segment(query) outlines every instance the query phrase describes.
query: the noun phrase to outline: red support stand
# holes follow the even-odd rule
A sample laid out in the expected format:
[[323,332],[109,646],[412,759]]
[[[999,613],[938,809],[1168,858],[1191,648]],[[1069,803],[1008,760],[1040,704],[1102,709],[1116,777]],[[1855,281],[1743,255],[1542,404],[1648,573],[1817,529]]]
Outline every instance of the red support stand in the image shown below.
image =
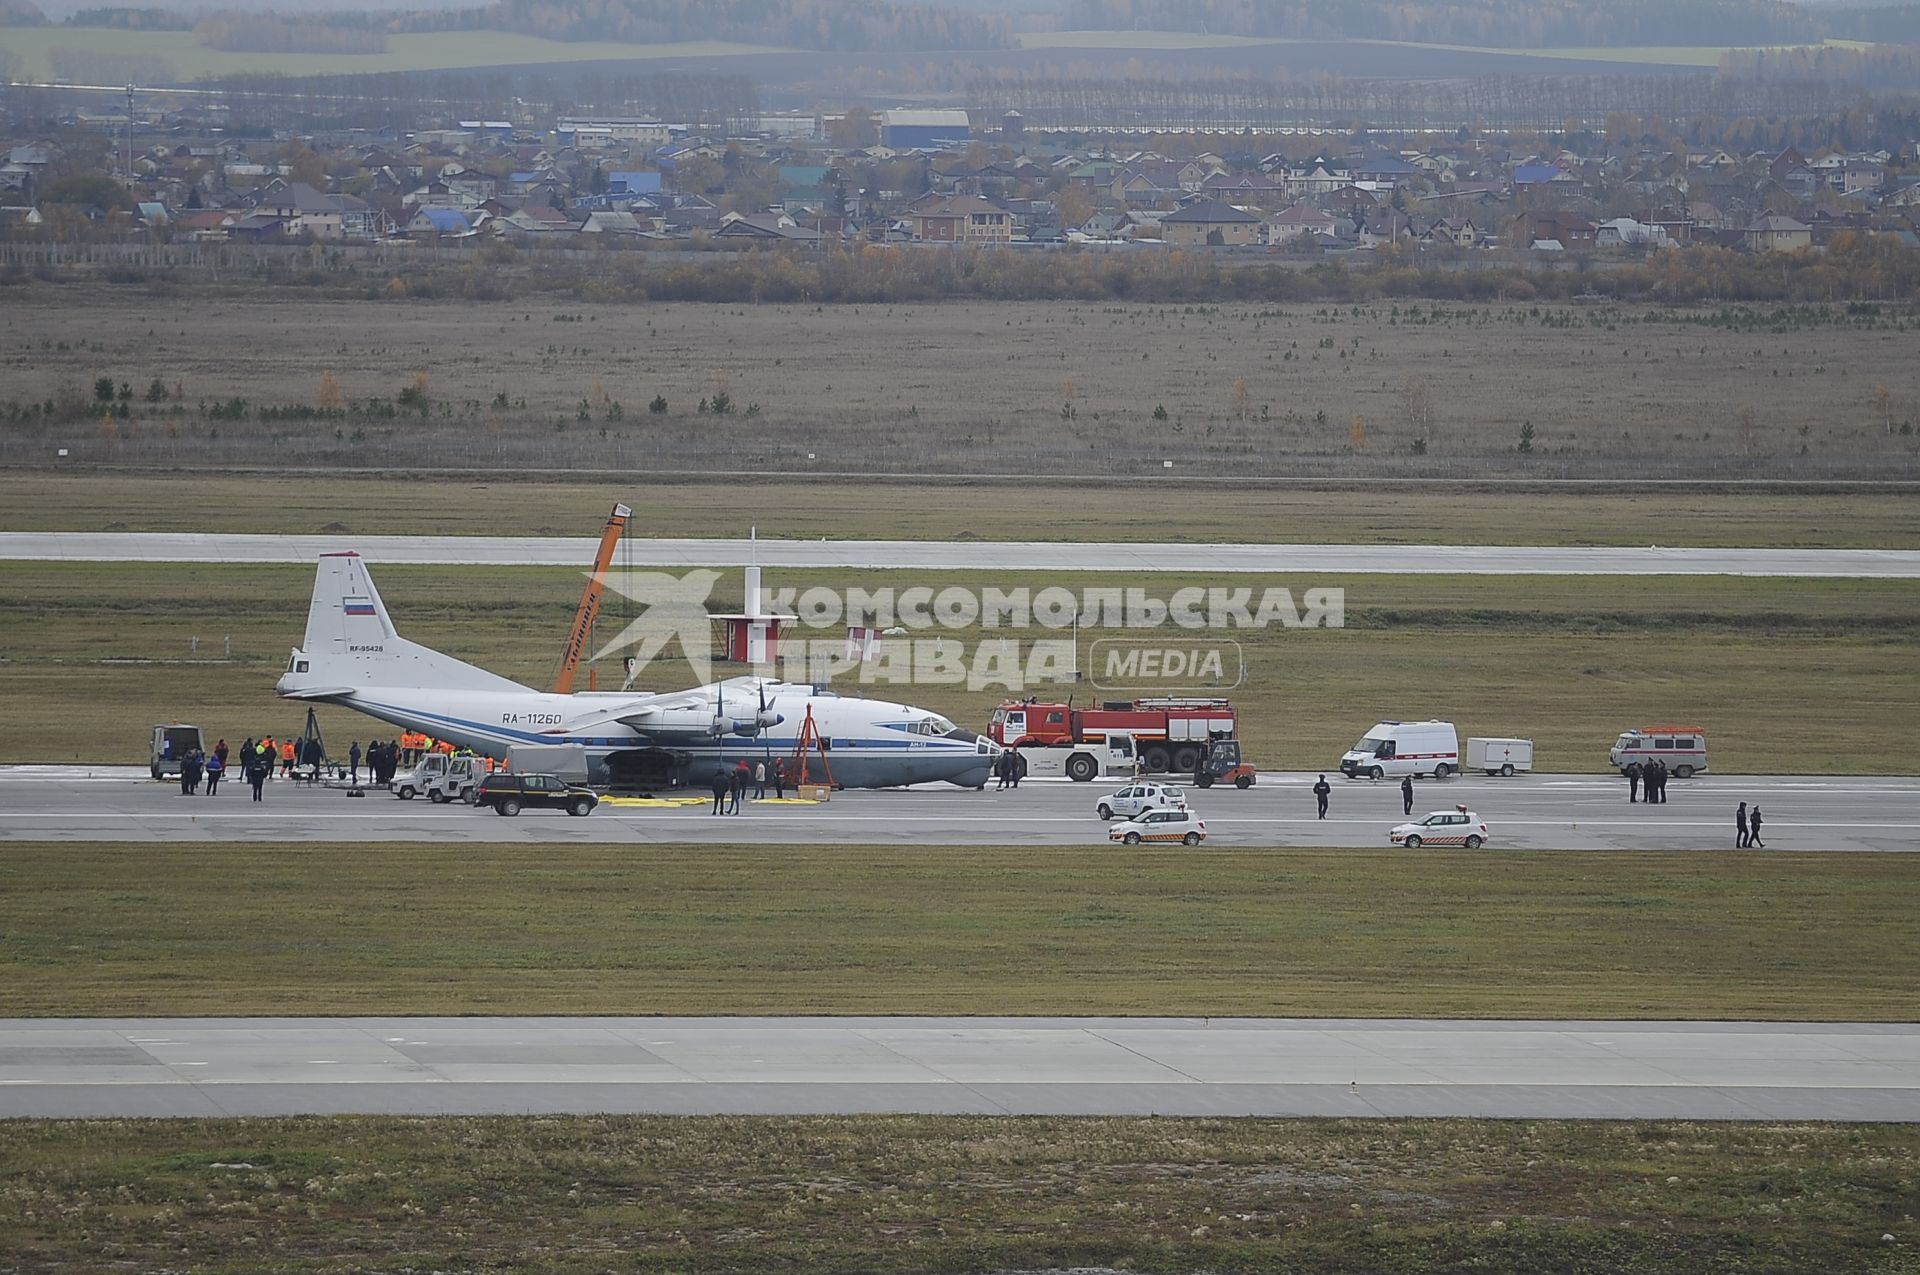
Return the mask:
[[817,753],[825,784],[830,788],[836,786],[833,778],[825,744],[816,724],[809,703],[804,721],[797,737],[792,769],[796,787],[813,782],[809,777],[810,753]]

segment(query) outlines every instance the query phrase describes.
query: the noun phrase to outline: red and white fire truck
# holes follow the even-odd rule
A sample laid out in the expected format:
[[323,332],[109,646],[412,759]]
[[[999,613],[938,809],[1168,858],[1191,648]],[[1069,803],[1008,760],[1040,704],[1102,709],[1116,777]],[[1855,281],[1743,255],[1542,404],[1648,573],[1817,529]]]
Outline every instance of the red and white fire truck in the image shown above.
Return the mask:
[[1109,770],[1115,758],[1132,757],[1149,773],[1194,774],[1219,743],[1237,738],[1237,716],[1229,700],[1212,698],[1160,697],[1108,702],[1081,709],[1069,703],[1042,703],[1032,699],[1007,701],[993,711],[987,735],[1003,747],[1020,749],[1032,767],[1058,759],[1062,772],[1075,781],[1086,782]]

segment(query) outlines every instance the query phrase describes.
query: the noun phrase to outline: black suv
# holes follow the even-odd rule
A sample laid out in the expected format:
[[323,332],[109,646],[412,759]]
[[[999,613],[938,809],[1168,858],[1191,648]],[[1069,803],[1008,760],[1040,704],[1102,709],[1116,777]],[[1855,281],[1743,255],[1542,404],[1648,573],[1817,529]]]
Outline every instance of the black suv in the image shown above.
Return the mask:
[[595,807],[600,799],[591,789],[570,785],[554,775],[518,773],[496,773],[485,777],[478,789],[474,804],[492,807],[499,816],[513,816],[530,807],[559,808],[574,816],[587,816]]

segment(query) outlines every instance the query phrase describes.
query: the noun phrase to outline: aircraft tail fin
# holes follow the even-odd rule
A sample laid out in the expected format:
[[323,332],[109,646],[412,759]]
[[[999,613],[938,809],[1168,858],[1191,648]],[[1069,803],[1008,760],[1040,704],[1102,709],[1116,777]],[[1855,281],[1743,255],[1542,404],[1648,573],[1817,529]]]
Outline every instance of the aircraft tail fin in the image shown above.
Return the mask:
[[319,558],[303,647],[295,651],[277,689],[284,696],[344,695],[364,688],[387,687],[453,690],[523,690],[518,684],[399,636],[363,558],[353,552],[325,554]]

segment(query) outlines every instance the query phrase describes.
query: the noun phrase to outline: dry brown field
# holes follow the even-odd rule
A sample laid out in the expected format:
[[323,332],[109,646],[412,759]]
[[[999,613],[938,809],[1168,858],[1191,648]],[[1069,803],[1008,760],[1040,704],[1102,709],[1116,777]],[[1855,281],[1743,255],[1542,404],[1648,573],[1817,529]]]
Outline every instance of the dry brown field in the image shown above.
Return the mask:
[[[0,427],[10,465],[67,463],[221,467],[687,470],[756,474],[1104,476],[1913,479],[1920,463],[1920,391],[1912,324],[1763,310],[1764,329],[1708,321],[1707,312],[1523,305],[1189,306],[1059,302],[849,306],[362,301],[302,297],[289,291],[198,298],[126,287],[32,284],[8,289],[0,329]],[[133,390],[130,420],[105,420],[90,400],[101,376]],[[260,407],[318,408],[332,401],[329,374],[342,404],[337,418],[260,420]],[[46,401],[71,405],[78,420],[19,420],[15,410]],[[417,384],[428,399],[425,415],[394,401]],[[698,402],[723,393],[734,410],[702,414]],[[223,420],[204,409],[237,399],[247,406]],[[156,378],[168,397],[145,401]],[[1530,422],[1532,451],[1517,450]]]
[[1668,546],[1920,548],[1914,493],[1898,488],[1635,485],[1324,483],[1225,484],[1209,479],[1006,481],[756,477],[751,483],[709,476],[582,475],[567,479],[404,473],[384,475],[283,472],[81,470],[62,473],[0,469],[0,531],[251,532],[414,535],[592,535],[616,501],[632,506],[631,536],[747,536],[782,538],[1436,544],[1639,545],[1656,535]]

